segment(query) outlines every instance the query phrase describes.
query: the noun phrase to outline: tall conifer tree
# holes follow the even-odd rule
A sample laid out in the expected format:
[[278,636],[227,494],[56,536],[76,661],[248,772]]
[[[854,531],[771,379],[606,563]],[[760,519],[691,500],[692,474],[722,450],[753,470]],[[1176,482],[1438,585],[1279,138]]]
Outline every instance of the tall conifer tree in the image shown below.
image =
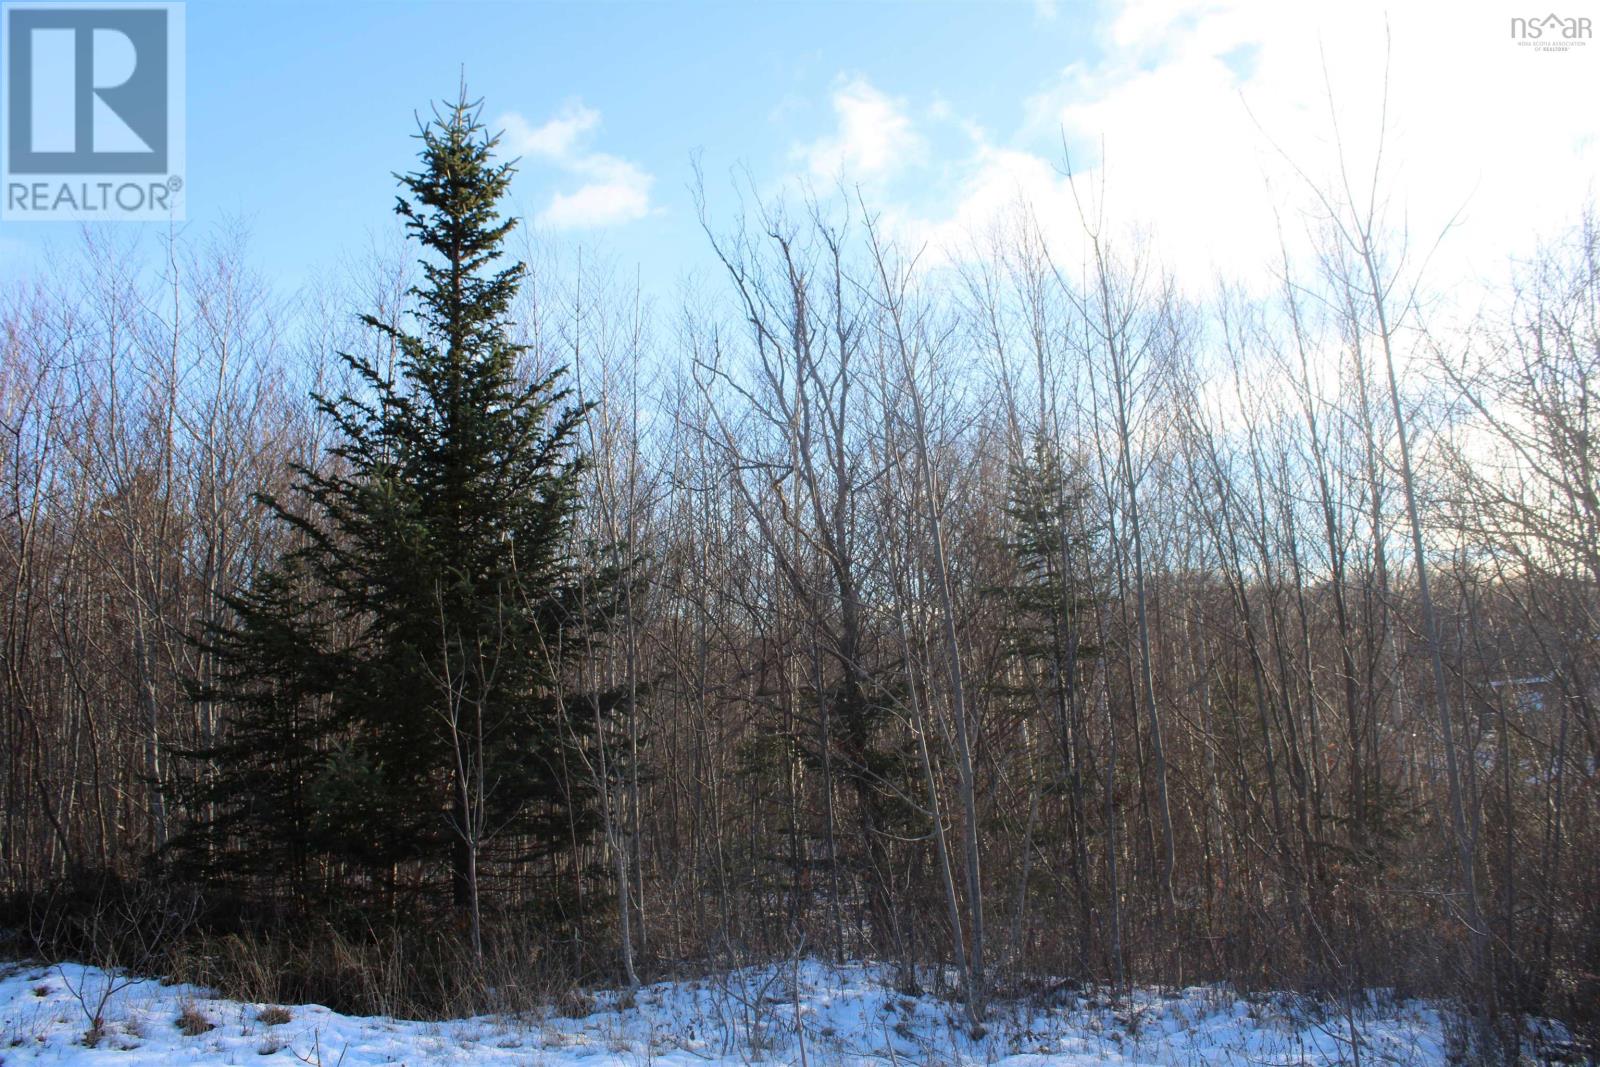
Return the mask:
[[363,317],[399,354],[392,374],[370,356],[344,355],[358,386],[340,396],[315,398],[341,435],[328,464],[300,469],[291,497],[266,501],[293,530],[296,546],[231,603],[238,620],[204,638],[221,662],[216,683],[201,694],[232,709],[223,743],[200,754],[212,770],[192,809],[203,814],[185,839],[187,857],[289,887],[302,901],[318,884],[350,890],[350,869],[372,890],[442,887],[447,871],[454,905],[476,907],[479,869],[495,862],[524,862],[579,843],[597,824],[592,785],[564,769],[582,764],[569,747],[593,742],[594,714],[566,715],[564,655],[605,618],[617,580],[572,555],[583,416],[557,372],[528,381],[509,313],[526,268],[502,255],[515,221],[498,213],[514,165],[494,160],[495,142],[464,95],[421,128],[421,167],[401,180],[397,211],[423,252],[413,314],[405,327]]

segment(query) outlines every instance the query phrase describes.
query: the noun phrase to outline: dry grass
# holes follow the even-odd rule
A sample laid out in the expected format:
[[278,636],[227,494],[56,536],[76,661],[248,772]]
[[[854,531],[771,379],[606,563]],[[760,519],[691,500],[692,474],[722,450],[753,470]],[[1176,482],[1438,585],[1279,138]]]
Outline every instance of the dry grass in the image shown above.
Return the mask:
[[176,1027],[186,1036],[195,1037],[214,1029],[215,1025],[192,1003],[185,1003],[175,1023]]
[[216,991],[231,999],[270,1005],[316,1003],[353,1015],[386,1015],[413,1018],[455,1018],[487,1013],[528,1011],[560,1000],[573,986],[564,968],[553,961],[549,948],[516,931],[503,931],[488,941],[484,960],[474,960],[465,945],[445,932],[437,935],[394,934],[359,939],[326,925],[276,937],[230,935],[194,938],[170,958],[175,980]]
[[257,1020],[263,1024],[269,1026],[283,1025],[292,1021],[292,1013],[286,1008],[279,1006],[269,1006],[261,1010],[257,1015]]

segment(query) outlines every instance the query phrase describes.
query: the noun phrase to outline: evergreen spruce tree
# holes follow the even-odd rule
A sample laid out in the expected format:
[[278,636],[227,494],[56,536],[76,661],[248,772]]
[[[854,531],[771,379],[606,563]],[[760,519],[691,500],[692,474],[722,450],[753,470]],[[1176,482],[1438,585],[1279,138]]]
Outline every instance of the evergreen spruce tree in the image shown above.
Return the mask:
[[1012,583],[992,591],[1006,608],[1003,634],[1010,654],[1024,667],[1019,676],[1027,681],[1021,688],[993,687],[1003,698],[1017,701],[1019,708],[1049,706],[1048,730],[1054,736],[1058,769],[1044,789],[1066,799],[1066,818],[1040,828],[1041,838],[1061,837],[1067,847],[1068,873],[1078,907],[1078,968],[1088,973],[1087,946],[1092,943],[1092,914],[1089,905],[1088,812],[1083,712],[1088,700],[1084,667],[1101,655],[1090,621],[1094,615],[1093,539],[1086,520],[1088,490],[1066,461],[1058,444],[1042,433],[1035,435],[1030,452],[1011,468],[1007,510],[1010,521],[1007,547],[1016,565]]
[[1081,617],[1090,610],[1088,595],[1090,538],[1081,520],[1088,494],[1066,467],[1057,445],[1040,434],[1034,439],[1030,453],[1012,468],[1006,510],[1011,522],[1009,550],[1016,561],[1017,577],[1012,588],[996,590],[1011,606],[1007,636],[1014,654],[1046,661],[1057,674],[1070,670],[1077,660],[1091,658],[1097,651],[1083,640]]
[[421,169],[402,177],[397,210],[424,254],[409,329],[365,317],[399,355],[392,376],[369,357],[345,355],[358,387],[340,396],[315,398],[341,436],[327,464],[299,469],[291,497],[266,501],[293,532],[295,546],[232,603],[237,620],[203,638],[220,663],[215,681],[197,693],[230,709],[222,743],[197,754],[211,770],[189,805],[195,817],[182,842],[184,858],[219,875],[283,885],[303,904],[321,887],[340,892],[448,888],[455,906],[472,905],[475,939],[479,871],[492,862],[524,862],[577,844],[598,825],[593,785],[565,772],[596,729],[593,711],[566,716],[564,655],[608,615],[618,580],[572,557],[580,459],[576,436],[584,414],[556,374],[526,381],[508,315],[525,267],[503,260],[503,245],[516,222],[498,214],[513,166],[493,159],[495,143],[464,96],[421,128]]

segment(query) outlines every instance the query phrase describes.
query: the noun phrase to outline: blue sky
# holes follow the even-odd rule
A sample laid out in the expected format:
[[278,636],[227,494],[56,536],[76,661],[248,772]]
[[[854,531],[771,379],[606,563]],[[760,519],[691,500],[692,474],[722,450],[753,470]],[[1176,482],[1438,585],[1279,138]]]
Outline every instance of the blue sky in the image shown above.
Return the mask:
[[[690,186],[694,154],[701,152],[712,186],[726,186],[732,166],[770,177],[791,166],[794,146],[826,135],[835,120],[830,95],[847,77],[868,77],[883,93],[932,106],[938,98],[1003,127],[1021,122],[1021,102],[1059,68],[1094,49],[1087,16],[1044,19],[1028,4],[476,3],[365,2],[328,4],[192,0],[187,6],[189,231],[227,220],[244,224],[259,269],[284,282],[302,281],[390,225],[395,170],[408,169],[415,153],[413,113],[454,90],[462,71],[492,121],[514,113],[534,126],[581,108],[597,118],[582,147],[625,161],[650,178],[645,217],[617,221],[569,219],[553,237],[603,245],[613,257],[665,280],[686,251],[698,252]],[[517,212],[535,220],[551,197],[583,188],[583,176],[549,158],[526,154],[514,191]],[[6,277],[27,269],[21,247],[74,239],[73,223],[0,226]]]
[[[453,90],[461,72],[523,161],[512,205],[546,241],[597,248],[662,294],[707,259],[688,190],[696,153],[703,158],[714,208],[727,203],[736,166],[766,193],[842,178],[860,187],[901,238],[957,255],[965,240],[1022,196],[1033,202],[1046,229],[1067,237],[1075,218],[1059,166],[1062,133],[1120,224],[1159,235],[1156,251],[1179,272],[1245,271],[1273,255],[1278,204],[1297,201],[1289,158],[1312,175],[1329,173],[1328,84],[1356,156],[1374,144],[1386,29],[1391,38],[1390,179],[1411,223],[1426,228],[1462,209],[1462,255],[1488,263],[1535,230],[1573,214],[1595,181],[1597,119],[1576,101],[1600,98],[1600,42],[1577,54],[1533,55],[1505,40],[1512,3],[1279,4],[1261,0],[1105,0],[1096,4],[999,2],[581,3],[376,2],[327,4],[193,0],[187,6],[189,233],[242,224],[256,269],[285,289],[311,281],[392,234],[393,173],[414,161],[413,113]],[[0,281],[27,277],[45,244],[71,245],[74,224],[0,224]]]

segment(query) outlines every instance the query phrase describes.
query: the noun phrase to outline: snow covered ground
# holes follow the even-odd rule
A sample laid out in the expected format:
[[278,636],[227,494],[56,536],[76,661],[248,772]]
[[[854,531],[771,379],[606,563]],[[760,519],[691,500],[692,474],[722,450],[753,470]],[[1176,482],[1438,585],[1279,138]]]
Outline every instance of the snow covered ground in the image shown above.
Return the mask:
[[[144,980],[126,984],[102,971],[75,965],[0,965],[0,1063],[105,1064],[312,1064],[363,1067],[374,1064],[513,1064],[546,1067],[703,1067],[707,1064],[781,1063],[817,1067],[867,1063],[888,1067],[963,1063],[1031,1067],[1047,1065],[1222,1064],[1259,1067],[1351,1062],[1353,1032],[1364,1064],[1420,1065],[1446,1062],[1442,1016],[1426,1004],[1370,999],[1354,1016],[1330,1013],[1293,996],[1241,997],[1212,986],[1165,994],[1144,990],[1114,1001],[1091,994],[1061,994],[1050,1004],[997,1003],[981,1040],[965,1035],[958,1006],[935,998],[898,996],[882,970],[866,964],[839,968],[804,961],[796,966],[744,969],[724,977],[643,987],[630,1005],[622,993],[597,992],[574,1011],[436,1022],[345,1016],[315,1005],[263,1005],[216,999],[203,989]],[[91,1013],[107,991],[103,1031],[93,1049],[83,1044]]]

